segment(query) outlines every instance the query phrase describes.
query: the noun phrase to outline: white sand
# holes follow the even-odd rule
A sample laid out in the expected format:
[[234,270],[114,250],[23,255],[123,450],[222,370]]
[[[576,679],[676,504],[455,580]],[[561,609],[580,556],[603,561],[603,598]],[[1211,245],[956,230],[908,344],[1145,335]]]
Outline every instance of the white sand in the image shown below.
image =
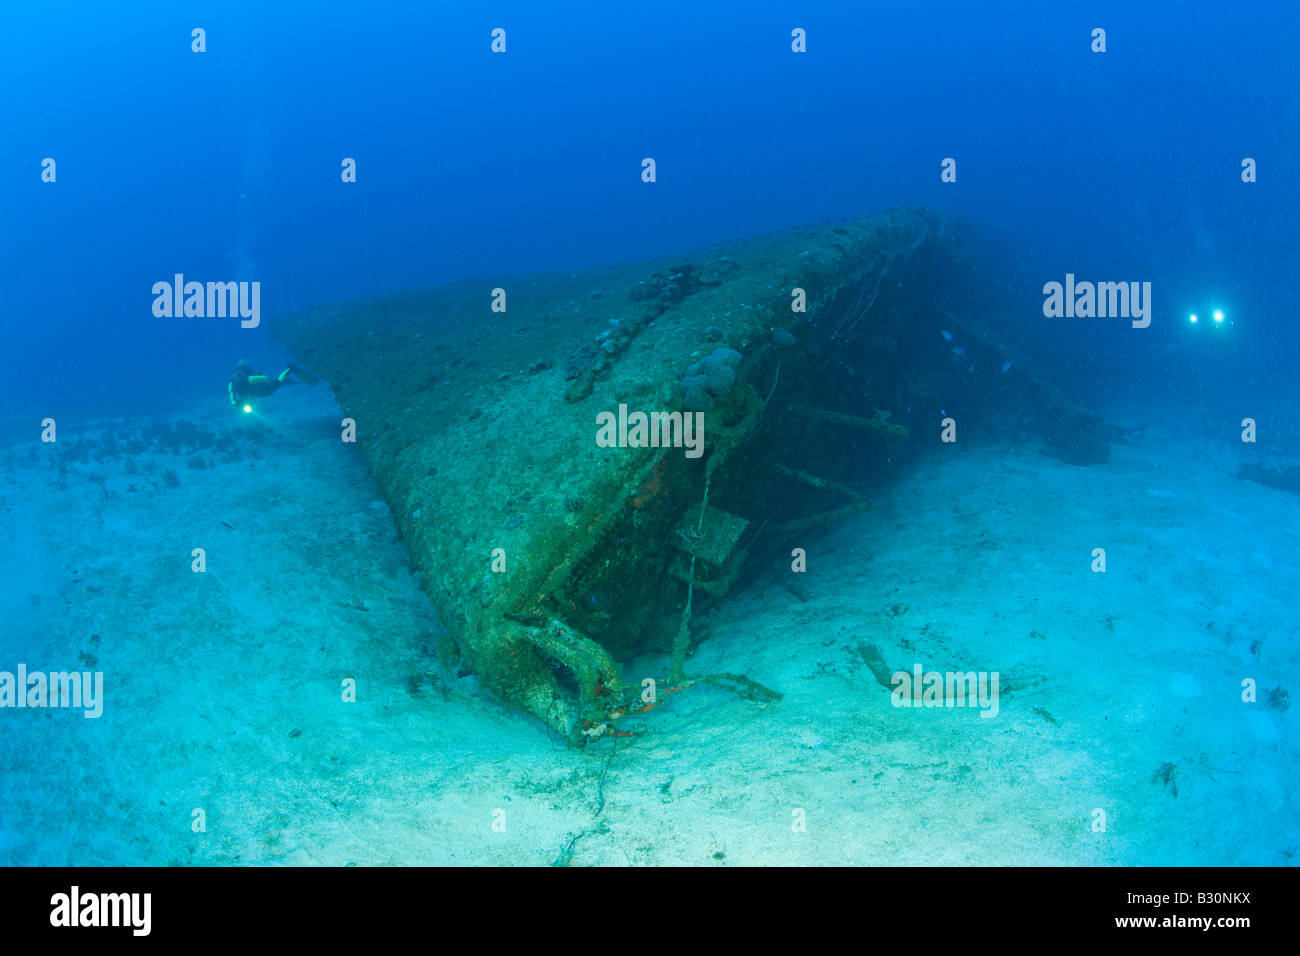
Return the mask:
[[[439,628],[357,450],[337,441],[337,414],[323,389],[275,395],[255,460],[220,461],[222,447],[200,453],[213,467],[190,469],[187,455],[122,452],[70,465],[61,483],[49,449],[29,442],[9,457],[0,494],[0,668],[73,669],[87,653],[106,677],[106,715],[95,721],[69,711],[0,710],[0,862],[34,864],[614,864],[1289,864],[1297,852],[1296,710],[1268,705],[1270,688],[1299,689],[1300,497],[1236,479],[1233,448],[1151,435],[1104,467],[1073,468],[1027,449],[956,446],[915,466],[864,516],[809,543],[801,600],[770,574],[700,624],[707,633],[689,664],[693,672],[740,671],[786,694],[765,706],[704,686],[668,696],[653,713],[623,725],[639,735],[573,753],[465,678],[442,673],[432,650]],[[856,650],[872,641],[892,669],[999,671],[1004,688],[994,720],[973,709],[896,709]],[[218,407],[188,417],[225,436],[255,429],[253,421]],[[191,548],[207,548],[207,573],[190,571]],[[1256,678],[1261,701],[1240,702],[1244,677]],[[1089,571],[1095,547],[1106,548],[1107,573]],[[357,680],[358,702],[341,701],[342,679]],[[1153,776],[1171,762],[1177,791]],[[807,832],[792,831],[793,810],[805,811]],[[83,429],[64,425],[61,454]],[[195,807],[206,814],[206,832],[191,831]],[[180,486],[162,487],[169,467]]]

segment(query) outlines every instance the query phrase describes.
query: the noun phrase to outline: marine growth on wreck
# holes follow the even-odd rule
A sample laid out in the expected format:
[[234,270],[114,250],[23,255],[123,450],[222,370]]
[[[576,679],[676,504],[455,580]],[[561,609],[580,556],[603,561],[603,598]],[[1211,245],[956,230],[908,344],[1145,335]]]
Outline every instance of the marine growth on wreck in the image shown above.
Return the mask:
[[[330,383],[448,630],[443,658],[477,674],[498,695],[578,746],[623,730],[667,694],[705,681],[762,702],[781,695],[739,673],[697,673],[691,665],[692,619],[776,562],[797,562],[811,534],[871,508],[870,494],[907,458],[931,451],[960,429],[1000,428],[1011,436],[1035,437],[1068,462],[1105,461],[1111,437],[1098,417],[1071,405],[983,321],[996,304],[970,251],[975,242],[962,223],[924,209],[900,208],[878,215],[746,240],[662,260],[568,274],[485,279],[301,312],[278,320],[274,332]],[[666,656],[667,669],[648,674],[627,665],[652,651]]]

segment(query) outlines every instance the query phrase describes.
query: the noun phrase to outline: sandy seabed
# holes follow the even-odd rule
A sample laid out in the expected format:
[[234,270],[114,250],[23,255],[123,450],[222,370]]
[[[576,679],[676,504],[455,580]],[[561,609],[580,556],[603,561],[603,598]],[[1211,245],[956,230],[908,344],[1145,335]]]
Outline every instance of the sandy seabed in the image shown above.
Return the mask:
[[[96,720],[71,710],[0,709],[0,863],[33,865],[769,864],[1294,865],[1300,844],[1294,691],[1300,687],[1300,496],[1238,480],[1232,446],[1150,432],[1102,467],[1071,467],[1026,447],[953,445],[918,462],[876,499],[876,509],[808,542],[806,574],[767,573],[698,624],[692,672],[740,671],[785,695],[766,705],[698,685],[623,726],[636,734],[573,752],[464,677],[443,671],[434,652],[440,627],[357,448],[338,441],[338,411],[323,390],[277,396],[269,419],[207,408],[169,422],[102,422],[63,427],[58,449],[31,440],[8,449],[0,492],[0,670],[102,670],[106,711]],[[969,707],[896,708],[868,664],[873,647],[892,670],[999,672],[997,717]],[[631,663],[627,677],[664,671],[663,660]],[[1094,548],[1106,549],[1106,573],[1092,571]],[[193,548],[206,550],[206,572],[192,571]],[[356,702],[344,701],[344,680],[355,680]],[[1242,701],[1248,677],[1259,699]]]

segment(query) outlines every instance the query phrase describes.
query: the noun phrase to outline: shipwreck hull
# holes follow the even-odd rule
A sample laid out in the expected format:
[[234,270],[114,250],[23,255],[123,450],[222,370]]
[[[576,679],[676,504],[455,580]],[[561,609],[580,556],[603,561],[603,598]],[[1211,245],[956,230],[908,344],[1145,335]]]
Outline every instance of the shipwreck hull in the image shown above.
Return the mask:
[[[979,320],[980,270],[971,264],[970,237],[933,213],[905,209],[815,229],[794,230],[672,258],[568,274],[474,281],[313,309],[276,319],[272,331],[333,388],[453,643],[444,649],[500,696],[578,744],[607,735],[627,713],[648,709],[642,679],[710,680],[752,697],[774,694],[736,675],[688,675],[691,617],[779,554],[784,562],[822,526],[870,508],[862,492],[917,449],[939,447],[940,409],[973,427],[998,408],[1012,409],[1021,428],[1064,456],[1104,460],[1105,433],[1096,417],[1073,407]],[[603,447],[597,440],[600,413],[683,411],[702,413],[704,444],[698,458],[679,447]],[[623,674],[620,665],[652,649],[672,654],[667,674]],[[957,363],[944,331],[968,343]]]

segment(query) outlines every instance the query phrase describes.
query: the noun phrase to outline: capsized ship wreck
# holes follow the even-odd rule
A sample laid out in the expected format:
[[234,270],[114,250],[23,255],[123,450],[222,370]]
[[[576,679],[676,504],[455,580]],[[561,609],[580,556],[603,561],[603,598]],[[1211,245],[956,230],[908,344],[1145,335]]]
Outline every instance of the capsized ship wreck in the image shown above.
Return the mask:
[[[1067,460],[1082,463],[1107,460],[1109,431],[1097,416],[1075,407],[980,318],[989,314],[988,275],[971,252],[978,244],[965,227],[929,210],[900,209],[866,218],[741,241],[682,256],[568,274],[478,280],[316,308],[277,319],[274,332],[331,385],[449,633],[443,656],[476,673],[495,693],[579,745],[616,732],[627,715],[645,711],[658,699],[644,678],[655,678],[658,693],[707,681],[760,700],[780,695],[741,675],[690,673],[691,619],[778,557],[785,562],[821,528],[871,508],[862,489],[880,483],[900,459],[941,446],[942,419],[952,418],[964,441],[995,423]],[[597,441],[600,413],[618,414],[629,410],[702,414],[703,448],[655,447],[606,447]],[[672,656],[666,674],[623,673],[627,662],[656,649]]]

